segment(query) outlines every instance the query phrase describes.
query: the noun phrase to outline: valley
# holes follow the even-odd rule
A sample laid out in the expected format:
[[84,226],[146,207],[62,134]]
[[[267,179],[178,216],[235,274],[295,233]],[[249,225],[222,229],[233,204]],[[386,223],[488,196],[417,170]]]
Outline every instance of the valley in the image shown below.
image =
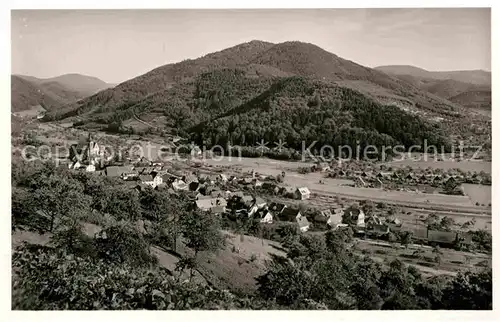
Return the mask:
[[[409,65],[366,67],[403,59],[402,51],[382,52],[390,38],[368,46],[366,35],[392,29],[373,27],[368,13],[359,27],[364,37],[349,45],[347,38],[330,42],[252,40],[243,34],[236,43],[207,40],[205,47],[187,37],[169,44],[168,37],[194,33],[177,30],[148,10],[147,21],[156,22],[132,37],[123,22],[133,18],[124,13],[119,28],[108,14],[92,14],[92,20],[101,21],[91,39],[94,63],[82,58],[80,31],[74,35],[72,54],[56,63],[59,72],[75,57],[80,57],[81,71],[94,71],[104,78],[74,72],[48,78],[11,74],[11,192],[12,309],[23,310],[414,310],[492,309],[493,231],[492,87],[490,70],[432,71]],[[360,47],[371,55],[368,60],[337,55]],[[29,35],[21,32],[17,46],[27,46]],[[12,20],[27,30],[26,16]],[[70,14],[64,12],[52,25],[62,24]],[[318,9],[314,25],[326,24]],[[67,21],[80,26],[77,14]],[[55,49],[43,45],[45,57]],[[65,37],[56,48],[68,46]],[[144,51],[132,59],[135,48]],[[205,30],[208,38],[216,24]],[[407,61],[422,62],[420,55]],[[121,79],[113,84],[101,79]],[[438,55],[427,48],[429,58]],[[144,13],[134,12],[134,21]],[[27,70],[19,62],[16,70]],[[39,67],[40,76],[48,71]]]

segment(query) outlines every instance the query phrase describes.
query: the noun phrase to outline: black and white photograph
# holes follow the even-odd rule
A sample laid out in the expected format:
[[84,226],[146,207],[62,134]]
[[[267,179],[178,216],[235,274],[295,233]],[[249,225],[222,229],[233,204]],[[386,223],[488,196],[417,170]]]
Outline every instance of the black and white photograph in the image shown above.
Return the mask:
[[11,254],[10,306],[12,311],[121,310],[493,310],[492,174],[492,9],[487,7],[421,8],[225,9],[10,9],[10,156]]

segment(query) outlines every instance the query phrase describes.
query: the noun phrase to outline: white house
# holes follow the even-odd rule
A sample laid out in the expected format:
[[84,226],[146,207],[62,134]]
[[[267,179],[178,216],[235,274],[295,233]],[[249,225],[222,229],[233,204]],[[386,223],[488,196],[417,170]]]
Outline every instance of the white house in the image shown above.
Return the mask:
[[306,187],[300,187],[296,189],[295,193],[296,199],[303,200],[309,199],[311,194],[308,188]]
[[96,170],[96,168],[94,164],[89,164],[86,168],[86,172],[95,172]]
[[262,209],[266,206],[267,202],[263,199],[259,197],[257,197],[250,208],[248,212],[248,217],[252,216],[256,213],[261,209]]
[[272,223],[273,221],[273,217],[272,213],[268,210],[266,210],[262,212],[262,215],[260,219],[260,223]]
[[188,190],[189,188],[189,187],[184,181],[177,179],[172,183],[173,190]]
[[359,209],[359,213],[357,219],[357,226],[360,227],[365,227],[365,215],[362,209]]
[[226,209],[227,204],[226,200],[223,198],[213,198],[211,199],[202,199],[196,200],[196,202],[197,208],[203,211],[209,211],[215,213],[220,213],[225,212],[225,207]]
[[309,230],[310,226],[310,224],[306,217],[300,214],[299,214],[296,219],[298,225],[301,232],[305,232]]
[[310,226],[310,224],[306,217],[302,215],[299,209],[287,208],[285,206],[281,212],[280,216],[281,220],[289,221],[292,222],[296,222],[301,232],[305,232],[309,230]]
[[151,175],[139,175],[139,179],[142,183],[150,186],[154,188],[159,185],[163,183],[163,181],[162,176],[158,175],[153,176]]

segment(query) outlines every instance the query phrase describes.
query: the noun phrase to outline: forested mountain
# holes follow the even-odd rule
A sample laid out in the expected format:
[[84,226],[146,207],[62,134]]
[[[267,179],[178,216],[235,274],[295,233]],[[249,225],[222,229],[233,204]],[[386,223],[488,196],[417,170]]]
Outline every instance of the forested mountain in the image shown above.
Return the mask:
[[240,144],[254,144],[258,138],[273,141],[283,137],[295,147],[300,140],[319,138],[321,142],[338,145],[359,140],[365,142],[414,144],[422,141],[424,137],[440,144],[448,144],[444,138],[448,133],[441,130],[439,125],[431,121],[438,116],[447,120],[444,124],[455,124],[465,120],[466,110],[461,106],[420,88],[415,84],[341,58],[314,45],[300,42],[288,42],[277,44],[258,41],[252,41],[195,59],[159,67],[147,73],[57,110],[47,116],[46,120],[63,119],[79,115],[76,126],[88,126],[128,133],[134,132],[134,122],[140,121],[151,125],[151,129],[170,132],[184,136],[191,136],[198,141],[206,141],[210,144],[229,142]]
[[356,146],[357,142],[363,148],[368,145],[386,146],[422,144],[422,138],[426,138],[431,145],[446,146],[448,142],[438,126],[428,124],[419,117],[407,113],[396,107],[381,105],[355,91],[333,84],[310,80],[299,77],[291,77],[276,82],[271,88],[247,103],[229,111],[220,117],[204,122],[192,129],[194,139],[209,146],[216,143],[224,145],[228,143],[240,145],[254,145],[262,140],[266,142],[285,141],[290,147],[301,149],[303,140],[308,145],[317,140],[317,148],[325,145],[331,145],[335,148],[343,145]]

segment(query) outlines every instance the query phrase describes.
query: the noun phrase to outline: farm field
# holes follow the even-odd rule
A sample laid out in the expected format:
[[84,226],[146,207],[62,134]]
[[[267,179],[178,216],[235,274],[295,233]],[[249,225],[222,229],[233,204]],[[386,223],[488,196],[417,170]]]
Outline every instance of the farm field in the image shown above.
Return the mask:
[[[478,267],[478,264],[485,261],[489,262],[491,259],[487,254],[478,254],[456,251],[451,249],[441,248],[441,263],[435,262],[435,254],[431,247],[422,247],[418,245],[411,245],[406,249],[398,245],[394,247],[386,243],[380,242],[375,242],[364,240],[359,240],[355,247],[363,254],[367,254],[371,257],[379,258],[383,260],[391,260],[398,259],[409,265],[415,266],[422,271],[432,275],[439,275],[443,274],[450,275],[455,275],[458,271],[473,270]],[[420,250],[418,256],[414,251]]]
[[[285,183],[294,187],[305,186],[309,188],[313,194],[328,195],[334,194],[340,197],[356,199],[360,200],[365,199],[401,204],[406,204],[426,208],[433,206],[476,212],[487,211],[487,209],[475,206],[467,196],[458,196],[439,194],[430,194],[402,191],[388,191],[381,189],[344,186],[345,182],[337,179],[323,178],[322,174],[318,173],[314,173],[305,175],[295,174],[290,174],[285,177]],[[320,178],[325,184],[319,183]]]
[[[487,207],[477,207],[468,196],[456,196],[440,194],[427,194],[403,191],[388,191],[381,189],[372,188],[350,187],[345,185],[352,184],[351,180],[324,178],[324,173],[311,173],[306,175],[295,173],[287,173],[284,183],[292,187],[307,186],[313,193],[320,194],[336,194],[340,197],[356,199],[366,199],[412,205],[413,206],[427,208],[434,206],[459,210],[463,211],[480,212],[488,211]],[[221,161],[217,161],[209,159],[205,160],[209,165],[216,166],[224,166],[233,165],[243,171],[250,171],[253,169],[262,174],[271,175],[276,175],[287,169],[313,165],[312,163],[296,162],[272,160],[263,158],[234,158],[230,161],[227,157]],[[445,162],[434,162],[432,163],[441,165]],[[322,180],[325,184],[320,184],[318,180]],[[473,164],[479,164],[479,162],[473,162]],[[453,164],[462,164],[453,162]]]
[[405,159],[405,160],[389,162],[385,163],[386,166],[391,167],[403,168],[409,166],[410,166],[414,169],[418,168],[423,169],[430,167],[434,169],[441,169],[445,170],[457,168],[465,171],[478,172],[483,171],[486,173],[491,173],[492,169],[492,163],[490,162],[478,160],[474,161],[467,161],[467,160],[459,162],[449,160],[441,161],[436,161],[431,159],[426,161],[420,160]]
[[479,203],[480,204],[491,204],[492,198],[492,187],[490,186],[481,185],[473,184],[463,184],[462,186],[465,193],[470,199],[473,204]]
[[303,162],[299,162],[275,160],[266,158],[252,158],[224,157],[220,159],[222,160],[208,158],[204,161],[209,165],[217,167],[218,166],[231,166],[240,169],[244,172],[254,170],[260,174],[271,175],[275,175],[279,174],[283,171],[286,171],[290,169],[296,169],[302,167],[309,167],[313,165],[313,163]]

